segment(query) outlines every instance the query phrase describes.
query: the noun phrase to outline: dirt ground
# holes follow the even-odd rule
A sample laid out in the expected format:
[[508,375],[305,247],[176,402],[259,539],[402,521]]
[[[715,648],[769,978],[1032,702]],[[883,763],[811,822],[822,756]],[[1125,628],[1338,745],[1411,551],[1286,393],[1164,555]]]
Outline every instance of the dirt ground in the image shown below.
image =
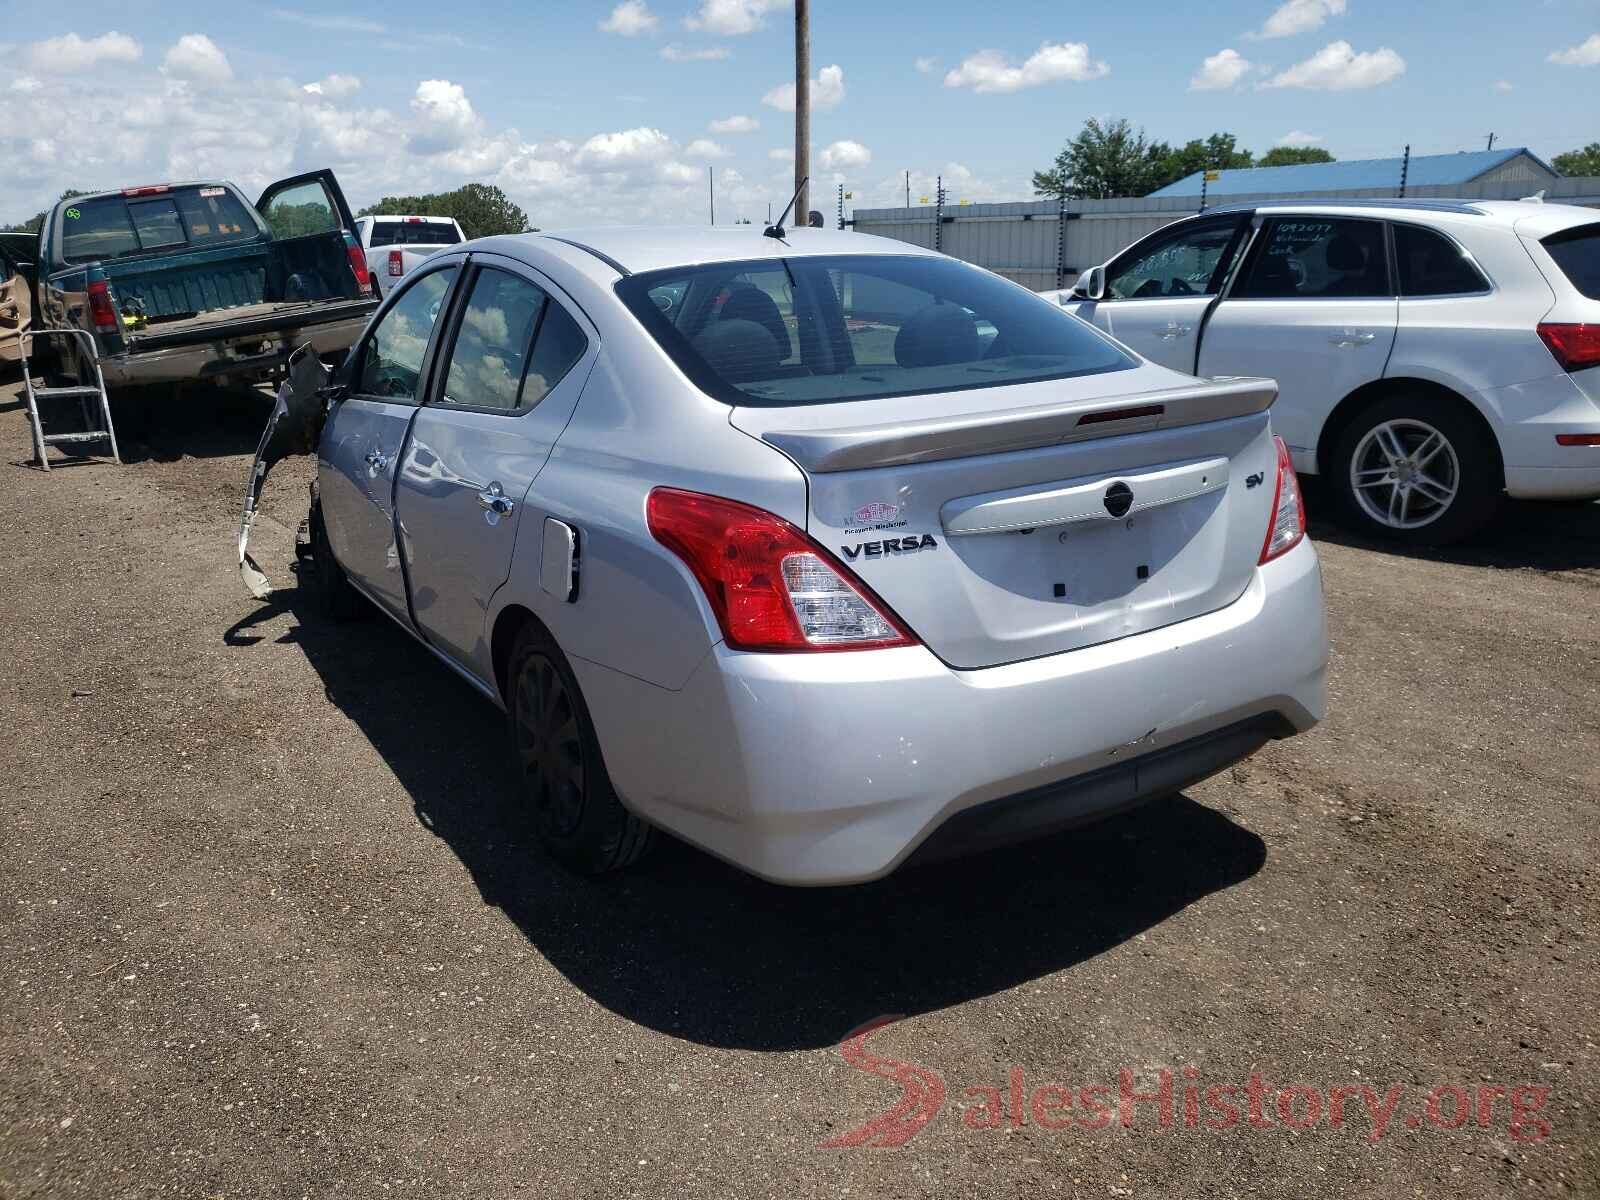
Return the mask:
[[[1451,553],[1404,555],[1353,541],[1310,494],[1335,639],[1330,720],[1178,798],[1063,838],[848,889],[786,892],[671,842],[632,874],[595,883],[565,874],[529,846],[497,713],[381,618],[332,628],[304,609],[293,590],[291,529],[304,511],[305,461],[273,475],[258,556],[285,590],[268,606],[251,600],[234,572],[231,536],[265,399],[192,392],[183,411],[124,426],[130,464],[30,468],[25,418],[0,384],[0,839],[0,1197],[883,1196],[1600,1195],[1600,882],[1600,506],[1515,506],[1483,543]],[[899,1013],[858,1052],[840,1043],[864,1022]],[[1171,1116],[1123,1091],[1159,1095],[1163,1067],[1173,1072]]]

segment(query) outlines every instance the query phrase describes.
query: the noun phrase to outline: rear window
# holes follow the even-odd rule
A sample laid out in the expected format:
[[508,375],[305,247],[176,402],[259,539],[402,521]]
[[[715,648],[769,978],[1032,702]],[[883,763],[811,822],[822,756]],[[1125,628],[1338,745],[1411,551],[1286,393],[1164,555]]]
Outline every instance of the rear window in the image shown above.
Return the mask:
[[414,221],[394,222],[374,222],[369,245],[373,247],[396,245],[454,245],[462,240],[454,224],[450,222],[428,221]]
[[1573,228],[1545,238],[1542,244],[1573,286],[1587,298],[1600,300],[1600,223]]
[[114,196],[72,201],[62,208],[61,237],[63,260],[78,263],[252,239],[259,235],[258,225],[241,200],[229,189],[219,186],[198,186],[138,197]]
[[862,255],[737,262],[665,270],[627,277],[617,284],[618,295],[685,373],[707,393],[730,404],[770,406],[808,405],[998,386],[1130,369],[1138,362],[1082,321],[988,272],[944,258]]

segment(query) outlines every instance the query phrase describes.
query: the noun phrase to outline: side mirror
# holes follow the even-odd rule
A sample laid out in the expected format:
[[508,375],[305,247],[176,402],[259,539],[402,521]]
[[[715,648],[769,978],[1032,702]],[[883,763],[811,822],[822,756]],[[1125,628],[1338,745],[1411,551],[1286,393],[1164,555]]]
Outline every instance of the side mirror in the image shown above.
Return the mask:
[[1095,266],[1082,273],[1074,285],[1072,291],[1075,298],[1097,301],[1105,299],[1105,267]]

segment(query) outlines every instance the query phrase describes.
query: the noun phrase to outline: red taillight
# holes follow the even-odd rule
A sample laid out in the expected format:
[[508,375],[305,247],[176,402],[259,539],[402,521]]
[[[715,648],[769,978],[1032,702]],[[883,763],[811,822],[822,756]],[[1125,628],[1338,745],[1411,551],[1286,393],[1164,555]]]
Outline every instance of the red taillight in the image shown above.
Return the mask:
[[161,194],[170,191],[170,185],[145,185],[137,187],[125,188],[122,193],[125,197],[132,197]]
[[399,250],[392,250],[388,252],[387,267],[387,273],[392,278],[399,278],[404,274],[403,253]]
[[653,536],[683,559],[701,584],[728,644],[736,649],[768,651],[826,651],[868,649],[913,645],[916,640],[889,608],[824,549],[788,521],[758,508],[714,496],[668,488],[656,488],[647,499],[647,521]]
[[1600,323],[1540,323],[1537,327],[1538,334],[1561,366],[1568,372],[1600,365]]
[[97,280],[88,285],[87,294],[92,321],[96,330],[103,333],[117,332],[120,326],[120,321],[111,300],[108,284],[105,280]]
[[1275,489],[1271,517],[1258,564],[1264,564],[1290,551],[1304,538],[1306,523],[1303,499],[1289,452],[1281,437],[1274,436],[1277,460]]
[[361,294],[371,295],[372,286],[370,274],[363,249],[347,233],[345,237],[349,261]]
[[1566,447],[1594,446],[1600,448],[1600,433],[1578,433],[1574,434],[1556,434],[1556,440],[1558,445]]

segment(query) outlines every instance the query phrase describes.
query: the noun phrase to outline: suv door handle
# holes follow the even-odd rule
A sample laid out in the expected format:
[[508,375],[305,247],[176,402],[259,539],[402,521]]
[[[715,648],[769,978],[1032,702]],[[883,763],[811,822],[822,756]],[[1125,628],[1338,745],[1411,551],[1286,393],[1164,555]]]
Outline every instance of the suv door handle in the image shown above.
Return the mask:
[[1163,340],[1172,340],[1187,335],[1192,329],[1192,325],[1170,322],[1157,335]]
[[1375,340],[1377,335],[1373,332],[1364,330],[1346,329],[1339,333],[1332,335],[1329,340],[1333,345],[1343,347],[1356,347],[1369,344]]
[[477,493],[478,504],[485,512],[485,520],[491,525],[497,524],[500,518],[509,515],[515,510],[516,504],[511,498],[505,495],[501,484],[497,481]]
[[390,460],[379,450],[374,450],[367,453],[364,460],[369,468],[369,473],[374,477],[386,471]]

